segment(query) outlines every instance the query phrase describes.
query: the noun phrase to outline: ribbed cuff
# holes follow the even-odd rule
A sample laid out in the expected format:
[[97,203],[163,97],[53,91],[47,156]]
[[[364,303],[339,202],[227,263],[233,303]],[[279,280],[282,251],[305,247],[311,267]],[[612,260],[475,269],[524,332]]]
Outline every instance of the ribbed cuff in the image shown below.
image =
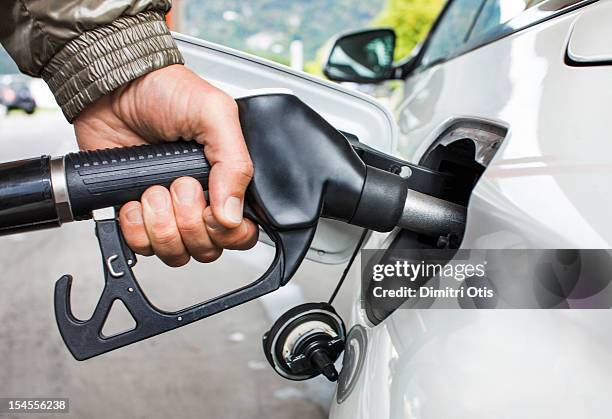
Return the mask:
[[43,71],[42,76],[49,86],[68,121],[72,122],[79,113],[93,102],[123,85],[141,76],[158,69],[174,64],[183,64],[184,60],[177,47],[166,24],[162,13],[154,12],[144,12],[133,16],[124,16],[110,24],[84,33],[67,44],[48,64]]

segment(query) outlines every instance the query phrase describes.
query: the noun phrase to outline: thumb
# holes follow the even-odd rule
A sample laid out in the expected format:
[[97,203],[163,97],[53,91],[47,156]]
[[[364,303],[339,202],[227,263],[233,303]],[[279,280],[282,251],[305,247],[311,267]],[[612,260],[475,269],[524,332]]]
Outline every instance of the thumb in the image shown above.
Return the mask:
[[245,193],[253,175],[253,166],[243,136],[239,120],[237,104],[232,98],[223,94],[217,97],[214,104],[209,104],[208,109],[216,109],[207,115],[207,122],[205,131],[201,138],[196,138],[199,142],[203,143],[206,156],[212,167],[209,177],[209,195],[211,208],[214,216],[223,227],[230,229],[240,226],[243,220],[243,212]]

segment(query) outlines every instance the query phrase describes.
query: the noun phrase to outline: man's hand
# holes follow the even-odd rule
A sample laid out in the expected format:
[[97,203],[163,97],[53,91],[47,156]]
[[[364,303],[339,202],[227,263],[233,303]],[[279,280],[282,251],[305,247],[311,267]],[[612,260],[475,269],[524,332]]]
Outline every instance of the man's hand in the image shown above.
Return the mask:
[[236,103],[232,98],[209,84],[181,65],[174,65],[145,75],[97,101],[80,114],[74,121],[76,135],[80,148],[84,150],[119,147],[184,139],[193,139],[205,146],[206,156],[212,166],[209,181],[210,206],[206,205],[202,187],[195,179],[186,177],[176,180],[169,189],[159,186],[150,187],[143,195],[141,202],[129,202],[120,210],[120,223],[127,243],[136,252],[143,255],[156,255],[169,266],[177,267],[186,264],[192,257],[201,262],[212,262],[220,256],[223,248],[241,250],[252,248],[257,241],[258,229],[252,222],[243,218],[244,193],[253,175],[253,168],[241,131]]

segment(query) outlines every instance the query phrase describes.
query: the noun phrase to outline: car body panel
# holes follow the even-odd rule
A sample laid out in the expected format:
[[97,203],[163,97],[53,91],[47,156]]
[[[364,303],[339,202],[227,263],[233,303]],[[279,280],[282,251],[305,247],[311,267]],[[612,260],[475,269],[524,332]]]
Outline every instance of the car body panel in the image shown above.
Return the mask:
[[[457,119],[479,119],[494,121],[509,128],[508,136],[474,191],[470,207],[465,245],[472,247],[490,247],[481,240],[495,240],[492,235],[512,235],[519,246],[542,248],[609,248],[612,241],[612,231],[607,209],[612,203],[612,196],[603,193],[612,174],[610,166],[612,143],[602,139],[609,128],[607,108],[612,102],[612,91],[601,87],[610,85],[611,75],[607,67],[579,68],[567,66],[563,63],[572,24],[580,12],[575,12],[516,34],[419,74],[407,82],[406,90],[412,92],[399,110],[400,134],[398,149],[402,157],[416,163],[445,127]],[[515,226],[508,226],[505,220],[518,218],[522,221]],[[594,196],[601,200],[601,205],[593,205]],[[496,219],[488,223],[492,209]],[[504,202],[489,202],[499,198]],[[588,106],[594,101],[598,106]]]
[[[609,218],[612,199],[608,192],[612,177],[609,109],[612,104],[612,73],[609,66],[576,66],[565,63],[566,55],[587,56],[603,41],[596,34],[579,28],[579,18],[587,13],[597,16],[598,8],[611,6],[602,0],[508,35],[412,75],[405,83],[406,97],[397,112],[399,137],[389,111],[366,96],[246,54],[175,34],[189,65],[213,83],[237,97],[248,95],[259,89],[290,89],[338,128],[358,136],[367,145],[416,163],[449,127],[475,121],[503,127],[508,134],[471,195],[464,248],[611,248],[612,228]],[[607,332],[612,322],[612,312],[579,310],[398,310],[376,327],[368,320],[360,302],[359,263],[354,265],[346,285],[353,297],[350,325],[365,332],[363,363],[357,373],[355,387],[332,405],[330,417],[337,419],[370,418],[543,418],[607,417],[608,399],[612,385],[612,336]],[[325,263],[344,261],[353,246],[356,232],[337,224],[330,224],[339,231],[320,229],[321,238],[310,253],[324,253],[318,260]],[[370,235],[368,248],[387,248],[397,233]]]
[[586,11],[578,18],[574,24],[568,46],[568,57],[575,62],[581,64],[603,64],[612,62],[612,24],[612,3],[608,2]]
[[[596,13],[599,7],[609,7],[609,2],[598,2],[514,34],[416,74],[406,81],[407,96],[397,113],[400,129],[398,155],[417,164],[429,147],[449,125],[462,120],[484,120],[508,128],[508,135],[474,190],[468,209],[468,224],[462,248],[611,248],[612,224],[610,220],[612,172],[612,121],[608,115],[612,105],[612,67],[576,67],[564,63],[572,27],[583,13]],[[353,323],[365,328],[368,342],[364,365],[354,390],[341,404],[334,402],[330,417],[337,419],[374,418],[542,418],[609,417],[608,399],[612,386],[612,340],[608,332],[612,319],[610,310],[398,310],[376,327],[369,322],[360,306],[360,283],[357,267],[350,286],[354,297]],[[375,234],[367,248],[385,248],[393,237]]]

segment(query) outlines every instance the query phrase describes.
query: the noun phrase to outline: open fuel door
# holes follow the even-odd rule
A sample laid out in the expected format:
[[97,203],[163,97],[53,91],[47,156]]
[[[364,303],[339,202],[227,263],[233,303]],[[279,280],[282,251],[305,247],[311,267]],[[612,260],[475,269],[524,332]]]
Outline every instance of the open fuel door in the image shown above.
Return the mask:
[[[333,83],[322,80],[279,64],[219,45],[175,33],[174,36],[188,66],[208,81],[236,98],[260,94],[264,91],[290,91],[315,110],[337,129],[363,144],[383,153],[390,154],[394,151],[396,135],[396,125],[390,112],[375,99]],[[323,263],[342,263],[348,259],[361,233],[361,229],[347,224],[321,219],[315,238],[308,254],[308,258]]]

